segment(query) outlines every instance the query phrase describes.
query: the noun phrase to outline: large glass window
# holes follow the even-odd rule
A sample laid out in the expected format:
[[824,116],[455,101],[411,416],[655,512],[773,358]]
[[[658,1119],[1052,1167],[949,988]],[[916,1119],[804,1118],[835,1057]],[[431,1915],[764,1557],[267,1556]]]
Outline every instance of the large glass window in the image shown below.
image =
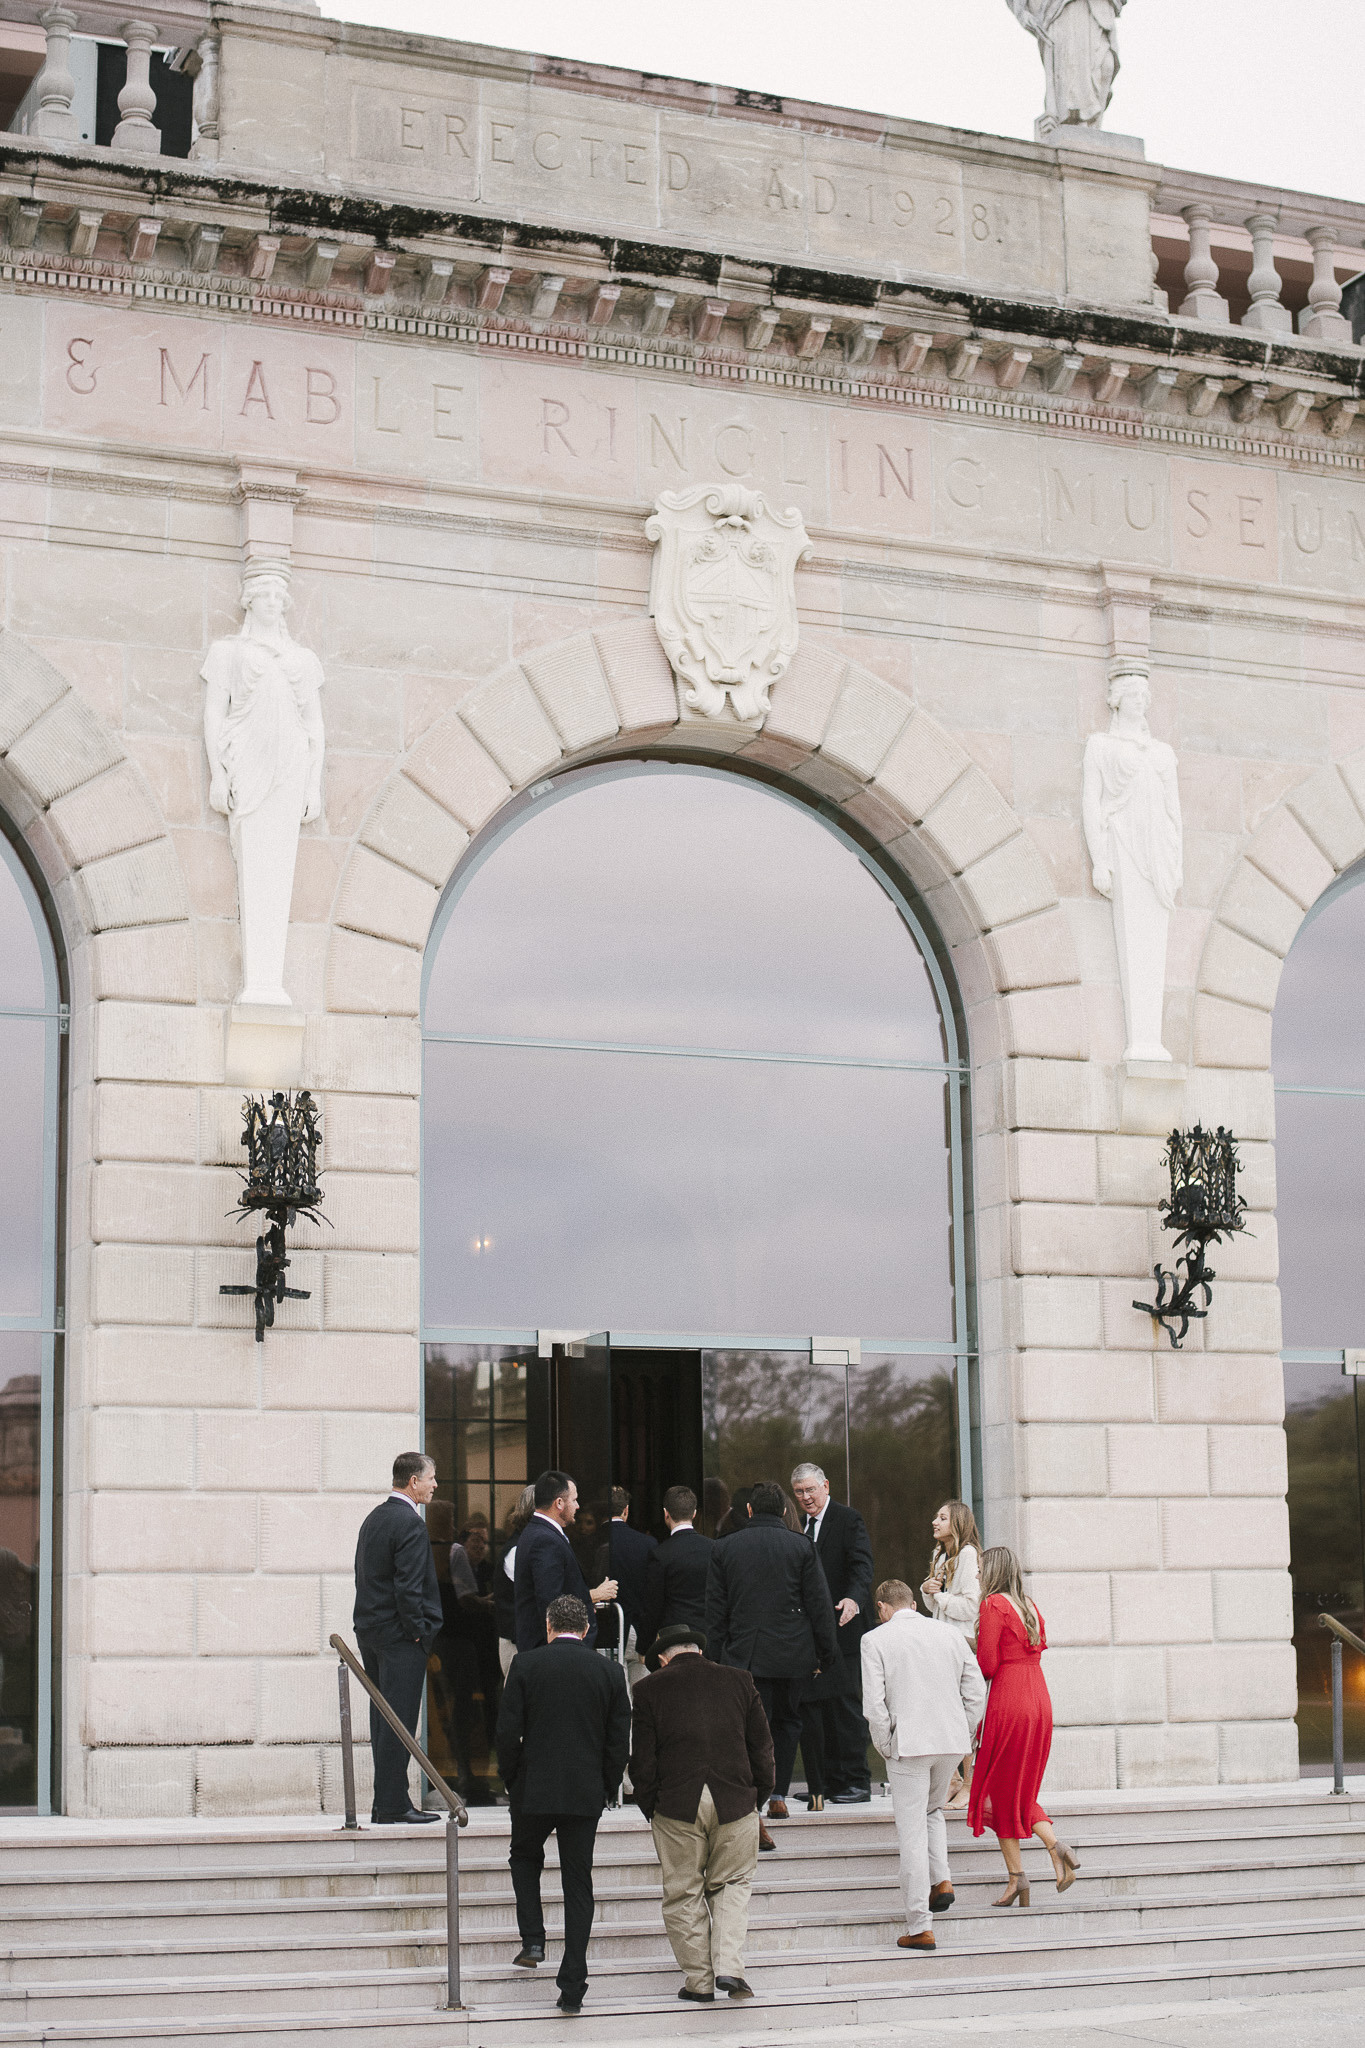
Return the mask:
[[[1317,1617],[1327,1611],[1361,1634],[1365,1629],[1365,1498],[1361,1487],[1365,1406],[1347,1354],[1365,1347],[1365,867],[1364,863],[1340,876],[1307,918],[1285,963],[1275,1015],[1276,1152],[1294,1621],[1300,1696],[1298,1717],[1301,1761],[1310,1769],[1327,1769],[1331,1753],[1329,1637]],[[1356,1764],[1365,1763],[1365,1662],[1347,1653],[1344,1670],[1347,1756]]]
[[950,1060],[934,977],[905,912],[860,853],[803,806],[733,773],[644,763],[567,777],[527,797],[458,876],[431,957],[425,1004],[425,1317],[429,1329],[574,1327],[737,1334],[833,1330],[954,1343],[955,1060]]
[[607,1573],[610,1485],[628,1488],[634,1525],[661,1539],[663,1490],[682,1483],[698,1493],[701,1527],[713,1531],[738,1488],[815,1458],[868,1519],[878,1574],[923,1579],[935,1508],[970,1488],[962,1132],[965,1081],[942,974],[914,910],[874,858],[810,806],[751,776],[684,763],[620,762],[543,783],[512,802],[465,857],[436,923],[424,987],[423,1282],[427,1447],[438,1463],[439,1493],[428,1518],[447,1613],[428,1696],[428,1731],[470,1799],[490,1797],[497,1780],[488,1740],[499,1684],[498,1632],[510,1627],[504,1579],[519,1485],[552,1462],[577,1477],[582,1508],[572,1536],[591,1584]]
[[0,1809],[51,1808],[52,1497],[55,1354],[56,1178],[60,1013],[55,955],[34,887],[9,841],[0,834],[0,1069],[5,1076],[7,1171],[0,1185]]

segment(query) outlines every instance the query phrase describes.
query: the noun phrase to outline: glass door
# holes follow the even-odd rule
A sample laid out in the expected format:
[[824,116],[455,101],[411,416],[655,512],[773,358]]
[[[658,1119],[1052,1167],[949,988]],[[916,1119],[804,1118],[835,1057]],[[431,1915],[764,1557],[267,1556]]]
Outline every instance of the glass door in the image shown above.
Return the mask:
[[577,1483],[579,1506],[577,1519],[569,1534],[588,1586],[595,1586],[604,1578],[611,1516],[609,1495],[613,1480],[611,1445],[611,1345],[609,1333],[603,1332],[554,1346],[554,1415],[557,1464]]

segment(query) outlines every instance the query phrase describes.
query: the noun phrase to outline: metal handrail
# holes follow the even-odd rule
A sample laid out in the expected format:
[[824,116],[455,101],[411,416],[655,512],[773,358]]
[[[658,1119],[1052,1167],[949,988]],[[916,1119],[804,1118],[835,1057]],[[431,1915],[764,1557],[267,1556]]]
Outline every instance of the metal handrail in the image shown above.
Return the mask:
[[1342,1644],[1347,1644],[1365,1656],[1365,1642],[1333,1617],[1326,1614],[1319,1614],[1319,1625],[1331,1632],[1331,1676],[1333,1727],[1333,1796],[1344,1795],[1344,1718]]
[[448,2009],[462,2010],[459,1946],[459,1900],[458,1829],[468,1825],[469,1813],[463,1802],[443,1778],[366,1673],[346,1642],[335,1633],[328,1640],[339,1657],[338,1676],[346,1830],[358,1830],[349,1675],[353,1674],[430,1783],[447,1804],[445,1835]]

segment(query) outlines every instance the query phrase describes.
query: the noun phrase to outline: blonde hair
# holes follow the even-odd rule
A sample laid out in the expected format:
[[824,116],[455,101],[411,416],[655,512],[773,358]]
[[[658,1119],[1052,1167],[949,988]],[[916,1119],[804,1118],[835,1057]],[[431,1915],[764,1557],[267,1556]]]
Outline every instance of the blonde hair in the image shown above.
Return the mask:
[[1040,1643],[1041,1632],[1037,1610],[1024,1592],[1019,1561],[1013,1552],[1005,1546],[995,1546],[985,1551],[981,1559],[981,1592],[983,1600],[994,1595],[1002,1595],[1013,1600],[1021,1613],[1030,1644],[1035,1647]]
[[895,1610],[915,1606],[915,1597],[910,1587],[901,1579],[888,1579],[877,1586],[874,1593],[874,1604],[884,1605]]
[[945,1561],[952,1564],[962,1549],[974,1546],[980,1553],[982,1545],[972,1509],[963,1501],[955,1500],[944,1503],[948,1513],[950,1526],[948,1542],[940,1547]]

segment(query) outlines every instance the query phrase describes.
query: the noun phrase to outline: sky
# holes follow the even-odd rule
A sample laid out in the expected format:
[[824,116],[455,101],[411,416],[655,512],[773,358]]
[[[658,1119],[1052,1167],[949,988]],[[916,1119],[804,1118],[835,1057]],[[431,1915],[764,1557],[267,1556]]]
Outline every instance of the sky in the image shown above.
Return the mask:
[[[1036,46],[1002,0],[857,0],[843,8],[822,0],[535,0],[335,0],[321,0],[325,16],[564,56],[1025,138],[1043,105],[1043,76]],[[1106,126],[1144,139],[1150,161],[1365,203],[1365,147],[1361,134],[1361,89],[1365,74],[1365,0],[1128,0],[1120,24],[1121,67]]]

